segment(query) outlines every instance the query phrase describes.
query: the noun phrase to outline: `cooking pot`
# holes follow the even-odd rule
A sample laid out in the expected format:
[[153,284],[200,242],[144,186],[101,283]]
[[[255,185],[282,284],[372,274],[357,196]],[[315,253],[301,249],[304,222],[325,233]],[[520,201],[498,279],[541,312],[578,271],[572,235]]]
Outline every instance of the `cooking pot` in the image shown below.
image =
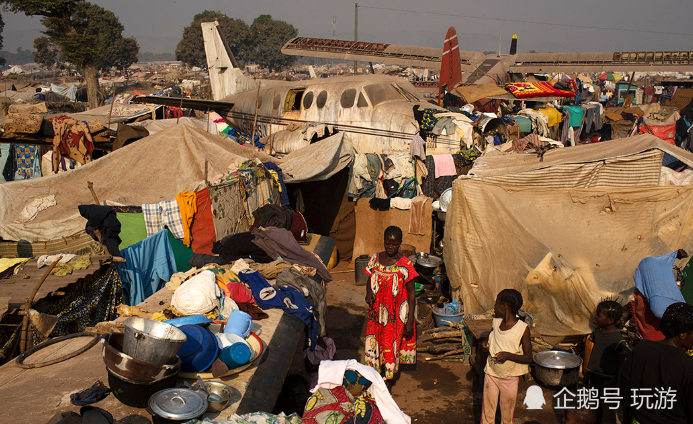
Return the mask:
[[176,355],[178,351],[186,340],[185,334],[177,328],[171,325],[151,319],[139,317],[130,317],[124,321],[125,328],[124,332],[123,353],[140,360],[163,365],[172,363],[175,359]]
[[133,358],[122,352],[122,348],[124,337],[124,333],[106,333],[101,340],[103,346],[102,355],[104,362],[108,368],[124,378],[138,382],[148,383],[159,380],[180,370],[182,363],[181,359],[176,356],[174,361],[170,364],[162,365],[148,362]]
[[107,368],[109,386],[115,397],[121,402],[126,405],[139,408],[143,408],[147,406],[147,402],[151,395],[161,390],[174,387],[177,383],[177,379],[180,369],[178,369],[172,374],[154,382],[143,383],[130,380],[119,375]]
[[154,424],[181,424],[194,419],[201,419],[208,407],[208,402],[205,397],[192,390],[181,388],[169,388],[154,393],[148,400],[147,410],[152,416],[152,420]]
[[421,277],[423,284],[431,285],[434,284],[433,277],[434,270],[443,263],[443,259],[434,255],[423,252],[420,252],[409,257],[410,261],[414,263],[414,268]]
[[575,385],[579,380],[579,371],[582,364],[582,360],[579,356],[563,351],[554,350],[550,351],[540,352],[534,354],[533,358],[535,365],[535,376],[536,380],[548,387],[563,387]]

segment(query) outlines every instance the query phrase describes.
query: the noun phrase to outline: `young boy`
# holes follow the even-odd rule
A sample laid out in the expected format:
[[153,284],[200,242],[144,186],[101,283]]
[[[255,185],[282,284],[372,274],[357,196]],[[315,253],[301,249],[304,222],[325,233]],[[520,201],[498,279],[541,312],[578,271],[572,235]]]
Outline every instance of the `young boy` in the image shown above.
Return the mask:
[[502,424],[512,424],[519,382],[519,377],[530,371],[528,366],[532,361],[532,354],[530,340],[530,332],[527,324],[517,318],[517,314],[523,303],[522,295],[516,290],[512,289],[505,289],[498,294],[494,307],[493,327],[488,342],[483,342],[482,347],[489,350],[485,373],[481,424],[494,424],[499,396]]

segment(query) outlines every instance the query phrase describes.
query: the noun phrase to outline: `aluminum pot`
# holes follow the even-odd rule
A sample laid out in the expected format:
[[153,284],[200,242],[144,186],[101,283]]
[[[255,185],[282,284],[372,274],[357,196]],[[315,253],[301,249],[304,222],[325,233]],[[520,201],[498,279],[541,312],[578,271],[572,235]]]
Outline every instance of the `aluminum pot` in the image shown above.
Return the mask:
[[147,383],[159,380],[180,370],[182,363],[181,359],[177,356],[172,364],[160,365],[136,359],[122,352],[122,347],[124,338],[124,334],[120,333],[106,333],[101,340],[103,346],[102,355],[104,362],[108,368],[121,376],[134,381]]
[[177,378],[180,368],[172,374],[160,380],[148,383],[137,382],[125,378],[115,373],[111,370],[107,368],[109,386],[115,397],[121,402],[126,405],[141,408],[145,408],[151,395],[161,390],[174,387],[177,382]]
[[140,360],[163,365],[172,363],[175,359],[177,352],[186,340],[186,335],[179,329],[171,325],[158,321],[146,318],[136,317],[131,317],[124,321],[125,328],[124,332],[123,353]]
[[181,424],[194,419],[201,419],[208,407],[207,399],[202,395],[192,390],[180,388],[172,388],[159,391],[148,398],[147,410],[152,416],[152,422],[155,424]]
[[535,366],[535,379],[547,387],[564,387],[576,385],[579,380],[579,371],[582,364],[582,359],[578,356],[568,352],[555,350],[551,351],[539,352],[533,355]]

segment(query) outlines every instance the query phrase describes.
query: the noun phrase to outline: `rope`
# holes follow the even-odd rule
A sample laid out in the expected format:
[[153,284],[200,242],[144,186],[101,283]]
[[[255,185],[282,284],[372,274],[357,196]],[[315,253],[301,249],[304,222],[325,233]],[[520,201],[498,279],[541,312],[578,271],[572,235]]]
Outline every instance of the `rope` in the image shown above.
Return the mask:
[[[101,336],[95,333],[87,332],[80,332],[51,339],[32,348],[19,355],[16,359],[15,364],[21,368],[26,369],[39,368],[58,363],[77,356],[86,351],[98,343],[101,338]],[[43,362],[28,364],[24,364],[23,361],[32,354],[48,346],[70,339],[80,337],[86,337],[89,336],[93,336],[93,339],[88,343],[75,351],[55,359]]]

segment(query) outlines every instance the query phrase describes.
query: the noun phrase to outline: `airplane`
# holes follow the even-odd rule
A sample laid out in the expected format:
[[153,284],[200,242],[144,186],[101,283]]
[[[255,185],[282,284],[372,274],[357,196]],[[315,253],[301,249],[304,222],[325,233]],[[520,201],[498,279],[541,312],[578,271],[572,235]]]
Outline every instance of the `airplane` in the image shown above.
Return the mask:
[[[340,131],[344,132],[357,152],[385,153],[408,152],[410,142],[419,129],[412,109],[418,105],[421,110],[432,108],[444,112],[448,111],[422,99],[416,88],[402,77],[372,74],[288,82],[284,81],[257,81],[243,74],[218,29],[218,22],[201,23],[213,97],[214,101],[146,96],[137,96],[131,101],[215,111],[225,118],[233,128],[243,133],[257,134],[271,145],[271,150],[279,157]],[[459,136],[449,137],[438,137],[436,147],[443,153],[454,153],[460,149]]]
[[[500,84],[521,79],[524,74],[539,73],[590,73],[613,72],[693,72],[693,51],[647,52],[550,53],[517,53],[517,36],[513,35],[508,55],[488,54],[471,51],[459,51],[460,64],[462,73],[461,84],[482,84],[491,83]],[[288,41],[282,48],[282,54],[392,64],[440,69],[444,49],[416,47],[400,45],[303,37],[297,37]]]

